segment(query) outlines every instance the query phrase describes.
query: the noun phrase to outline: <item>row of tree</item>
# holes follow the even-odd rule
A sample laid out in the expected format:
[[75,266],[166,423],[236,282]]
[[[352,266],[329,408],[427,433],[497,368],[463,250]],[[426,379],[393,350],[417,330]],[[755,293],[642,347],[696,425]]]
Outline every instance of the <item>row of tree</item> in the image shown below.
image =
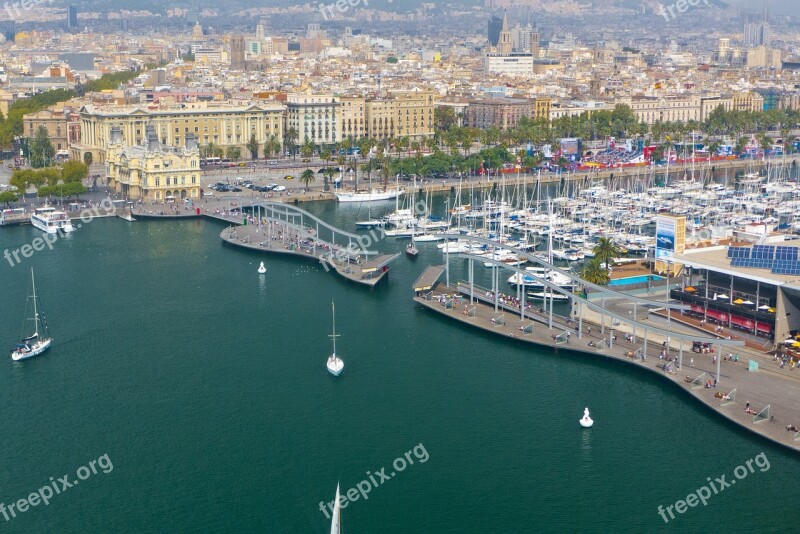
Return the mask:
[[[24,192],[35,186],[39,197],[57,196],[64,197],[70,197],[85,193],[87,188],[82,184],[88,175],[88,168],[83,162],[69,161],[58,167],[48,167],[40,169],[27,169],[17,170],[12,173],[10,184],[20,192]],[[17,201],[15,199],[8,202]]]

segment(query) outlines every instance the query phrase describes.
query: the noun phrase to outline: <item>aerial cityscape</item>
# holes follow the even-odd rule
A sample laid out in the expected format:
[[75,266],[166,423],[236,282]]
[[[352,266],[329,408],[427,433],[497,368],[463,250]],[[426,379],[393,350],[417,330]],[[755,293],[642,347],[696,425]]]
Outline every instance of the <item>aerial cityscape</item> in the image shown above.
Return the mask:
[[119,532],[188,531],[449,533],[663,531],[791,532],[791,499],[800,489],[800,5],[790,0],[605,0],[458,0],[442,3],[407,0],[342,0],[308,3],[187,0],[180,2],[27,0],[5,2],[0,13],[0,336],[10,349],[7,367],[0,375],[7,443],[0,478],[0,524],[12,532]]

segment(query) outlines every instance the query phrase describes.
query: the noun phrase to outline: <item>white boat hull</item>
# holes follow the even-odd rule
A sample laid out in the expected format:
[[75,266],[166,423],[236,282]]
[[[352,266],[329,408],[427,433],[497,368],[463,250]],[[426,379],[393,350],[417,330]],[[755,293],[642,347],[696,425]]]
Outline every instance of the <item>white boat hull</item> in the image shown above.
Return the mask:
[[36,217],[31,217],[31,224],[36,228],[40,230],[49,234],[55,234],[60,231],[66,233],[74,232],[74,228],[70,220],[60,222],[62,223],[57,226],[53,224],[49,225],[45,222]]
[[361,192],[335,193],[338,201],[343,202],[366,202],[388,200],[396,198],[402,195],[405,192],[402,190],[391,190],[387,191]]
[[50,346],[53,338],[49,338],[44,340],[39,341],[33,345],[29,351],[25,351],[18,349],[14,350],[11,354],[12,360],[17,361],[28,359],[39,355],[46,351]]
[[330,373],[334,376],[338,376],[342,373],[344,366],[343,362],[339,357],[333,356],[328,358],[327,364],[327,368]]

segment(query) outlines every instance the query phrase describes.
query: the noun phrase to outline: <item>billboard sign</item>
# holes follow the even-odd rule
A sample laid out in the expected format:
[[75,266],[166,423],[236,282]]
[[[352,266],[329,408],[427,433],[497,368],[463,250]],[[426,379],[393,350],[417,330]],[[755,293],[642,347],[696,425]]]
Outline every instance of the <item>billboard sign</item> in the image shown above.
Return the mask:
[[670,217],[658,216],[656,219],[656,241],[655,248],[656,258],[670,257],[674,254],[675,248],[676,222],[674,218]]

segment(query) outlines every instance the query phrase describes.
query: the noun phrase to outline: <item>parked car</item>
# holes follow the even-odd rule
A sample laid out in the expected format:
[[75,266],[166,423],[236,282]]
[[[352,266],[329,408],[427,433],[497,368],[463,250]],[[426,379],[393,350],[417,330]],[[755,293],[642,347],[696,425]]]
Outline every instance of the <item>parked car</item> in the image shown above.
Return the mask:
[[286,187],[281,185],[278,185],[272,189],[273,191],[278,192],[286,191]]
[[294,178],[294,176],[292,175],[286,175],[285,177],[284,175],[284,180],[293,180]]
[[203,196],[206,197],[213,197],[213,193],[210,191],[204,191]]
[[269,165],[278,165],[278,161],[277,160],[273,160],[269,162]]

